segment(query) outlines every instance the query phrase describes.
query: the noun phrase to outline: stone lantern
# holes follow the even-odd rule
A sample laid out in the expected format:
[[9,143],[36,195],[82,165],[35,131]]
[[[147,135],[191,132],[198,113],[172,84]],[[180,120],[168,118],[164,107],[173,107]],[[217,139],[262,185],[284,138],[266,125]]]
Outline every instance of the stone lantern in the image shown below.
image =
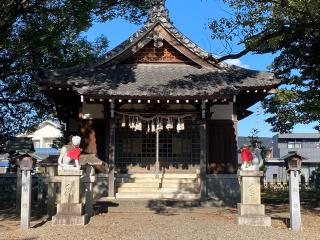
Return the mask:
[[307,158],[301,155],[294,151],[293,151],[288,153],[288,154],[281,158],[281,160],[284,160],[289,176],[289,186],[290,208],[290,226],[292,230],[297,231],[301,231],[302,227],[301,220],[300,199],[299,190],[299,182],[302,163],[302,160],[306,160]]
[[30,229],[31,204],[31,199],[32,183],[31,172],[33,168],[34,160],[33,153],[34,155],[34,149],[32,140],[29,138],[16,138],[9,141],[6,146],[6,152],[10,153],[11,162],[13,160],[18,167],[17,172],[17,207],[20,206],[21,208],[21,229]]
[[19,154],[18,164],[21,171],[31,171],[33,167],[33,156],[31,154],[27,153],[23,154]]
[[302,160],[302,159],[306,159],[306,158],[300,155],[295,151],[292,151],[287,154],[289,155],[287,155],[282,158],[285,162],[286,168],[288,172],[293,171],[297,171],[301,172]]

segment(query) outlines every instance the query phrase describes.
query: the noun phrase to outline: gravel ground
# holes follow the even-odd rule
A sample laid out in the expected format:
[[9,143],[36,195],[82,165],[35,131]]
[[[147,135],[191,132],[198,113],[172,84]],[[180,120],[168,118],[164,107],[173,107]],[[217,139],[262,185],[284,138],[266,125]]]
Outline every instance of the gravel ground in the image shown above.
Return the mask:
[[208,208],[180,209],[172,209],[168,208],[158,213],[150,211],[146,211],[142,208],[129,212],[125,211],[111,212],[97,215],[93,217],[88,225],[84,226],[52,226],[50,222],[43,221],[40,219],[32,222],[32,228],[27,231],[23,231],[19,230],[19,219],[11,218],[0,219],[0,239],[57,239],[61,240],[74,239],[111,239],[115,240],[122,239],[156,240],[167,239],[181,239],[185,240],[194,239],[235,239],[239,240],[244,239],[266,239],[270,240],[277,239],[313,239],[320,239],[320,218],[319,214],[311,213],[304,213],[302,222],[304,226],[303,231],[298,233],[291,231],[287,228],[286,223],[288,216],[287,212],[281,213],[276,208],[268,210],[272,217],[272,227],[258,227],[240,226],[235,224],[236,218],[235,209],[218,208],[206,207]]

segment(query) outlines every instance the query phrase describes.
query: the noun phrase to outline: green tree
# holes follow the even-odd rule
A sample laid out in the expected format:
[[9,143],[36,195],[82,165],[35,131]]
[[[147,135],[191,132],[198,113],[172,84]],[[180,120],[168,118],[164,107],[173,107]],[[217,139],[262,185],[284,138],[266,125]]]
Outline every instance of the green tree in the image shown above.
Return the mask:
[[[220,58],[216,61],[221,61],[232,58],[238,58],[250,52],[257,54],[271,53],[276,55],[271,67],[277,77],[283,79],[284,87],[278,90],[276,94],[267,99],[264,104],[267,113],[273,114],[267,121],[273,125],[273,131],[286,132],[290,131],[295,124],[317,122],[316,129],[320,130],[320,18],[320,0],[222,0],[227,6],[231,16],[210,22],[210,27],[213,33],[213,38],[222,40],[226,45],[228,51],[227,55]],[[232,43],[236,41],[243,46],[243,50],[236,53],[232,53]]]
[[59,68],[71,66],[89,61],[106,52],[108,44],[106,37],[102,36],[92,42],[88,41],[83,35],[92,25],[96,21],[104,22],[120,16],[130,21],[136,22],[140,20],[149,6],[149,1],[123,0],[83,0],[79,1],[73,0],[1,0],[0,5],[0,129],[0,147],[8,138],[37,124],[54,112],[52,103],[39,90],[34,80],[35,71],[40,68]]

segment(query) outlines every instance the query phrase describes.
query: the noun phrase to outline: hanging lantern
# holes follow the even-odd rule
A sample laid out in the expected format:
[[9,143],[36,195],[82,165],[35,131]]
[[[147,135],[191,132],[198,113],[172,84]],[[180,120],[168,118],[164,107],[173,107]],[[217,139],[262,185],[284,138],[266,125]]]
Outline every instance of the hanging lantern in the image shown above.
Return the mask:
[[173,129],[173,120],[170,118],[168,118],[167,124],[166,129],[167,127],[167,130]]
[[126,122],[125,115],[123,115],[123,117],[122,121],[121,126],[124,127],[126,126]]

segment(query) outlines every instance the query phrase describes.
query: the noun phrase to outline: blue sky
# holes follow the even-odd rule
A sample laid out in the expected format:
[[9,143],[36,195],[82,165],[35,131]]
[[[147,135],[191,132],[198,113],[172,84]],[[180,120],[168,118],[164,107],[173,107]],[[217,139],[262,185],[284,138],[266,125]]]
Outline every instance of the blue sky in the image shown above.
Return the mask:
[[[214,41],[211,37],[211,32],[207,26],[210,19],[217,18],[228,15],[228,9],[224,6],[220,0],[167,0],[166,6],[169,9],[170,17],[174,24],[180,31],[206,51],[207,51],[217,55],[222,55],[223,44],[218,41]],[[89,40],[93,40],[102,35],[107,35],[109,42],[109,48],[111,49],[126,39],[141,27],[141,25],[132,24],[122,19],[116,19],[107,23],[97,23],[90,29],[85,34]],[[260,136],[272,136],[275,134],[270,131],[271,126],[264,122],[266,118],[259,104],[257,104],[249,109],[255,113],[255,114],[239,122],[238,129],[240,136],[248,136],[253,128],[258,128],[260,132]],[[250,54],[241,58],[241,59],[232,61],[232,63],[252,69],[261,70],[267,70],[268,65],[270,65],[272,61],[272,55],[254,55]],[[294,132],[315,132],[312,125],[299,125],[295,127]],[[241,46],[234,45],[234,51],[241,49]]]

